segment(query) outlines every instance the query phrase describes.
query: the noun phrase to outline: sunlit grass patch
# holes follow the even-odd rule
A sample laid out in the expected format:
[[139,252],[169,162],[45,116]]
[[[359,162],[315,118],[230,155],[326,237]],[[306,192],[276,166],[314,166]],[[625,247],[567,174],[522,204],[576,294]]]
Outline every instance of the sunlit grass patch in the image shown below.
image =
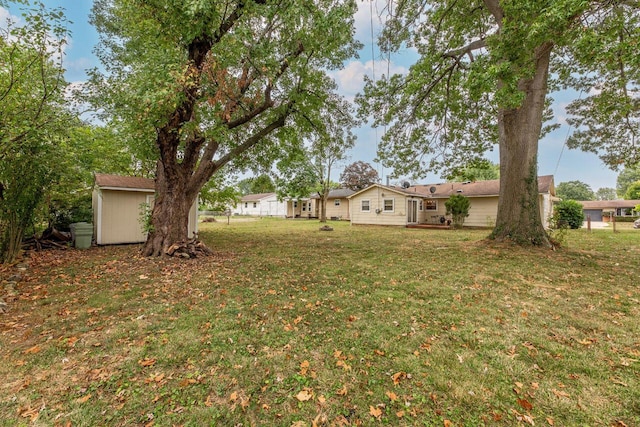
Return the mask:
[[213,257],[186,261],[140,258],[136,245],[34,255],[29,276],[2,327],[3,382],[0,415],[7,420],[45,424],[177,425],[313,425],[443,425],[447,419],[455,425],[551,425],[637,425],[639,420],[640,298],[636,283],[640,264],[639,231],[579,230],[568,234],[567,247],[553,252],[484,243],[485,231],[414,230],[398,228],[356,227],[344,222],[331,222],[334,232],[320,232],[318,221],[261,219],[249,222],[201,224],[201,237],[216,251]]

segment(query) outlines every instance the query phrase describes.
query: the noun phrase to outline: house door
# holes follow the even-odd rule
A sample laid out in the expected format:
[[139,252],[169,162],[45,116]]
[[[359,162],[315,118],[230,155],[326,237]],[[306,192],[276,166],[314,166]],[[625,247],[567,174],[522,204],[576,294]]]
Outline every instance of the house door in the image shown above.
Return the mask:
[[416,200],[408,200],[408,206],[407,210],[408,214],[407,221],[409,223],[416,223],[418,222],[417,218],[418,210],[418,201]]

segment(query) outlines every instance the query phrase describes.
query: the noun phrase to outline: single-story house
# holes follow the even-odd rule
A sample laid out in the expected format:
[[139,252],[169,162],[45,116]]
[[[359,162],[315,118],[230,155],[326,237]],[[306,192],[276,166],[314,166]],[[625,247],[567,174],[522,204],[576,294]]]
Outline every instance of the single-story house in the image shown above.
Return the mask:
[[[330,219],[335,219],[350,220],[350,206],[348,197],[356,192],[347,188],[340,188],[338,189],[330,190],[327,198],[326,213],[326,217]],[[320,217],[320,196],[317,194],[313,194],[310,199],[315,202],[315,216]]]
[[269,216],[279,216],[284,217],[286,214],[286,207],[285,202],[278,200],[275,192],[270,192],[268,193],[251,194],[243,196],[238,204],[232,209],[232,213],[236,215]]
[[636,206],[640,205],[640,200],[619,200],[587,201],[579,201],[578,203],[582,204],[585,217],[590,216],[592,221],[608,221],[613,216],[619,217],[632,216],[640,216],[640,212],[634,210]]
[[[399,187],[374,184],[348,197],[351,211],[351,224],[399,225],[404,226],[418,224],[441,224],[447,220],[445,203],[451,195],[460,194],[470,198],[469,216],[465,220],[464,226],[481,227],[494,227],[497,215],[499,188],[499,180],[471,182],[453,182],[423,185],[410,185]],[[546,227],[553,210],[553,203],[556,199],[552,175],[538,177],[540,213],[543,223]]]
[[[155,196],[155,180],[144,178],[96,173],[92,199],[94,231],[94,236],[97,244],[101,245],[108,244],[137,243],[145,241],[147,237],[141,222],[146,210],[153,207]],[[191,208],[189,215],[188,234],[185,238],[192,237],[193,233],[197,233],[197,200]]]

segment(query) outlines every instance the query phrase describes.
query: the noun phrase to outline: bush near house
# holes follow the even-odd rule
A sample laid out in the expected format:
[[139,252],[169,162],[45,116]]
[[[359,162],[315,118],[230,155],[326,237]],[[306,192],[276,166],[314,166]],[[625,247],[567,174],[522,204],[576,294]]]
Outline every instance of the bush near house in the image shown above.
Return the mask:
[[583,205],[576,201],[572,200],[565,200],[558,203],[554,206],[554,213],[551,221],[555,229],[556,228],[563,228],[568,227],[572,229],[577,229],[581,227],[585,219],[583,209]]
[[469,198],[465,196],[461,195],[453,195],[445,202],[446,212],[447,215],[452,215],[453,223],[454,228],[462,228],[465,218],[469,216],[470,202]]

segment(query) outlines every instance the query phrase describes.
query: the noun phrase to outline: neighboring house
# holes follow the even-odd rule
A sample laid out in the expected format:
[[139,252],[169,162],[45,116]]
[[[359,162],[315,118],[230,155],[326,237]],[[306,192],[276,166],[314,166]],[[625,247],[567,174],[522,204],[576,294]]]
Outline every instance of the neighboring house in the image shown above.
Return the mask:
[[579,201],[578,203],[582,204],[585,217],[590,216],[592,221],[606,221],[610,220],[611,216],[621,217],[630,216],[639,216],[640,214],[633,209],[638,205],[640,205],[640,200],[608,200],[606,201]]
[[[94,236],[98,245],[145,242],[147,235],[143,230],[142,221],[146,206],[152,208],[155,197],[155,184],[153,180],[144,178],[113,175],[96,173],[92,199],[94,230]],[[188,237],[192,237],[197,231],[197,201],[192,207],[189,213]]]
[[301,198],[296,200],[292,199],[286,199],[286,218],[314,218],[318,217],[317,212],[316,200],[312,198]]
[[[472,182],[456,182],[402,187],[386,186],[375,184],[350,196],[349,195],[351,224],[399,225],[403,226],[415,224],[440,224],[447,219],[445,203],[451,195],[460,194],[469,198],[471,203],[469,214],[463,225],[475,227],[494,227],[496,219],[498,206],[499,180]],[[540,214],[546,228],[553,209],[553,203],[556,199],[553,176],[542,176],[538,179]]]
[[[350,220],[350,206],[348,197],[355,193],[353,190],[345,188],[330,190],[327,200],[326,213],[326,218],[336,220],[340,219],[345,220]],[[320,196],[316,194],[310,197],[315,203],[315,216],[320,217]]]
[[286,203],[277,199],[276,193],[270,193],[251,194],[243,196],[239,202],[232,211],[233,214],[238,215],[267,216],[280,216],[284,217],[286,214]]

